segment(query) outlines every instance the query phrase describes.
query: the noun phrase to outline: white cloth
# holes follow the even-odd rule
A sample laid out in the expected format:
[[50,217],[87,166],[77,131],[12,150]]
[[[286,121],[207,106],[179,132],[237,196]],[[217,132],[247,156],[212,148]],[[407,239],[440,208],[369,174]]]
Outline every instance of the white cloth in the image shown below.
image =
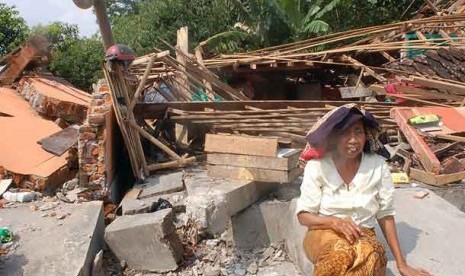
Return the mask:
[[304,172],[303,181],[301,185],[301,195],[297,202],[296,209],[296,214],[303,212],[308,212],[324,216],[333,216],[341,218],[350,217],[357,225],[370,228],[375,227],[375,220],[390,215],[394,215],[393,198],[394,188],[389,169],[383,158],[376,154],[370,154],[364,153],[358,170],[353,180],[347,188],[338,172],[330,154],[326,154],[323,158],[308,161]]

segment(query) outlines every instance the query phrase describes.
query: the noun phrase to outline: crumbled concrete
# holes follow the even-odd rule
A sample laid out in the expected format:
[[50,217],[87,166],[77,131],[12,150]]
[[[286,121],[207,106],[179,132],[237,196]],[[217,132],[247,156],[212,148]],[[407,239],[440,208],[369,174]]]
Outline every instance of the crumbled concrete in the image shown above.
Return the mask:
[[42,217],[48,211],[35,211],[31,206],[38,203],[18,204],[14,208],[0,209],[1,225],[10,227],[14,232],[16,247],[5,256],[1,257],[0,275],[26,275],[43,276],[56,275],[73,276],[90,275],[95,255],[103,248],[104,221],[103,217],[102,202],[90,202],[79,204],[61,204],[55,207],[53,214],[67,214],[65,218],[57,220],[56,216],[49,215]]
[[120,261],[124,260],[128,266],[134,269],[161,272],[171,271],[177,269],[183,254],[183,250],[181,242],[175,232],[175,228],[173,224],[173,213],[171,209],[165,209],[152,213],[142,214],[138,214],[130,216],[123,216],[118,218],[105,229],[105,240],[113,252]]
[[[313,266],[307,259],[302,247],[302,243],[306,232],[306,227],[301,226],[294,213],[296,199],[289,201],[282,201],[274,199],[264,201],[254,205],[242,212],[232,218],[232,225],[234,240],[237,247],[246,250],[250,250],[258,248],[265,248],[274,243],[283,242],[286,246],[289,256],[299,268],[304,275],[311,275]],[[265,257],[269,253],[265,251],[264,253]],[[294,274],[285,274],[288,275],[296,275]]]
[[182,170],[177,172],[157,175],[154,175],[146,179],[144,184],[137,185],[133,188],[143,189],[138,198],[142,199],[159,195],[167,194],[182,191],[184,188],[183,178],[183,174]]
[[268,267],[260,271],[257,275],[258,276],[295,276],[300,275],[299,271],[296,269],[295,265],[291,262],[285,262],[273,267]]
[[231,216],[246,208],[258,200],[279,187],[279,184],[271,183],[262,183],[245,180],[230,180],[214,178],[209,177],[205,171],[201,170],[191,170],[184,179],[188,196],[186,199],[187,213],[198,221],[200,226],[213,235],[219,235],[225,231],[228,225]]
[[123,200],[121,204],[122,212],[123,215],[132,215],[137,214],[146,213],[150,211],[151,204],[149,204],[141,200],[135,199],[129,199],[127,200]]

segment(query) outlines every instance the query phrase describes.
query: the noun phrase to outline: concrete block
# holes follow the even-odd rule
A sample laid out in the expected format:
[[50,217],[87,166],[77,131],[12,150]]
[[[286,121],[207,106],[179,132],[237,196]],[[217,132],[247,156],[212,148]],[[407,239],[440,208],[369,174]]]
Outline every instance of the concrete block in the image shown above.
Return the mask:
[[175,228],[173,222],[173,213],[171,209],[165,209],[153,213],[141,214],[120,217],[108,226],[105,231],[105,240],[120,261],[124,260],[130,268],[158,272],[165,272],[174,270],[178,268],[178,263],[182,260],[183,250],[182,245],[178,237],[175,232]]
[[141,200],[133,199],[125,199],[127,200],[123,200],[121,204],[122,212],[123,215],[132,215],[137,214],[146,213],[150,211],[151,204],[149,204]]
[[230,220],[230,217],[246,208],[279,187],[279,183],[263,183],[246,180],[232,180],[213,178],[209,177],[205,171],[197,170],[185,178],[186,189],[188,194],[186,199],[187,213],[198,220],[201,227],[213,235],[219,235],[225,231]]
[[141,193],[140,193],[138,198],[140,199],[166,194],[182,191],[184,188],[183,178],[183,174],[182,170],[177,172],[152,176],[146,179],[144,184],[137,185],[133,188],[142,189]]
[[58,221],[56,217],[41,217],[42,212],[31,212],[30,204],[24,204],[16,208],[4,209],[0,210],[0,215],[2,219],[2,226],[9,226],[14,232],[15,240],[19,244],[10,254],[2,257],[2,264],[0,268],[0,275],[23,275],[46,276],[52,275],[75,276],[91,276],[92,268],[96,254],[103,248],[104,242],[103,236],[105,228],[103,214],[102,202],[95,201],[81,204],[61,204],[55,208],[55,212],[63,214],[71,214]]

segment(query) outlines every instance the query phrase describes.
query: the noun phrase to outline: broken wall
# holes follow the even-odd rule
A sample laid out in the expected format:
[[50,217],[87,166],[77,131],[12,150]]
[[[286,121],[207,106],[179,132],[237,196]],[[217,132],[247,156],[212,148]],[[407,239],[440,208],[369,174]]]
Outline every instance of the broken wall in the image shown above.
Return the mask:
[[105,139],[112,130],[111,126],[107,128],[107,124],[112,122],[112,115],[111,98],[109,91],[108,84],[103,79],[96,84],[87,114],[87,119],[79,129],[78,148],[79,164],[80,170],[78,175],[80,186],[89,188],[93,191],[91,195],[94,199],[101,198],[108,192],[108,182],[107,175],[113,175],[114,170],[111,164],[111,156],[105,156],[107,151],[110,155],[112,150],[107,150],[106,147],[111,146],[111,139]]

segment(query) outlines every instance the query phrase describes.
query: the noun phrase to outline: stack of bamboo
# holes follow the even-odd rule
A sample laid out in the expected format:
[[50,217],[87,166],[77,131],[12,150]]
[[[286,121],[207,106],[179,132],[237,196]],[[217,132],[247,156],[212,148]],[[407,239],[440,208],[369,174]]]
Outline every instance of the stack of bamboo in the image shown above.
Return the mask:
[[[306,143],[305,136],[307,132],[317,120],[335,106],[301,108],[297,108],[290,106],[286,108],[276,109],[262,109],[250,106],[245,110],[225,110],[203,111],[182,111],[174,109],[168,109],[168,113],[171,121],[181,124],[189,124],[195,127],[201,125],[208,128],[215,133],[232,133],[250,135],[256,135],[278,138],[282,144],[287,144],[294,147],[303,147]],[[391,141],[396,143],[397,139],[396,132],[397,126],[394,121],[390,119],[389,112],[392,105],[378,105],[363,104],[364,108],[374,114],[391,136]]]
[[[271,66],[281,65],[291,67],[295,63],[324,64],[349,65],[363,67],[371,67],[353,59],[355,53],[380,53],[388,63],[394,61],[398,58],[392,52],[404,52],[411,49],[420,50],[441,48],[446,43],[461,48],[465,47],[463,27],[465,18],[465,14],[454,14],[456,15],[438,16],[411,20],[402,22],[347,31],[273,47],[266,48],[251,52],[226,55],[221,55],[204,61],[206,68],[217,68],[247,66],[254,68],[261,64]],[[417,33],[420,39],[406,42],[404,38],[406,32]],[[442,37],[427,39],[423,33],[436,33]],[[352,55],[351,59],[346,59],[347,55]]]

